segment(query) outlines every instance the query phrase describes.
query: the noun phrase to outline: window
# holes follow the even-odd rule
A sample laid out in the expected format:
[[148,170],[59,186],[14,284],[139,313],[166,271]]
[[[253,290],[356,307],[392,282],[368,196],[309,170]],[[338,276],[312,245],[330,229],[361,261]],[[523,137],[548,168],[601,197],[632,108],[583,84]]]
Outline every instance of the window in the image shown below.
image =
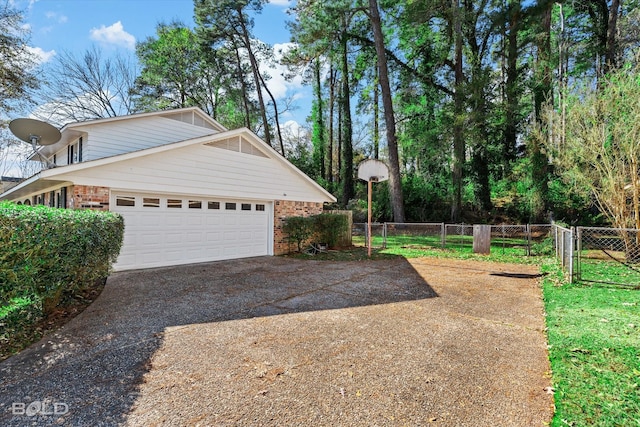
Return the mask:
[[167,202],[167,208],[182,208],[182,200],[180,199],[168,199]]
[[[116,196],[116,205],[118,206],[122,206],[131,207],[135,206],[135,197],[133,196]],[[60,202],[58,200],[58,206]]]
[[212,209],[216,210],[220,209],[220,203],[218,202],[209,201],[208,204],[208,209]]
[[67,147],[67,164],[71,164],[74,163],[74,145],[72,144]]
[[256,204],[255,209],[257,211],[265,211],[265,205],[263,204]]
[[201,209],[202,207],[202,203],[201,201],[189,200],[189,208],[192,209]]
[[66,209],[67,207],[67,187],[62,187],[60,190],[60,203],[58,207],[61,208]]
[[160,199],[158,198],[149,198],[145,197],[144,199],[143,197],[143,207],[160,207]]
[[229,203],[225,203],[225,209],[228,210],[236,210],[236,203],[231,203],[227,202]]
[[83,152],[83,139],[84,138],[80,137],[77,144],[78,148],[77,149],[77,160],[78,162],[82,162]]
[[242,205],[241,203],[241,210],[246,211],[250,211],[251,209],[251,204],[247,203],[243,203]]

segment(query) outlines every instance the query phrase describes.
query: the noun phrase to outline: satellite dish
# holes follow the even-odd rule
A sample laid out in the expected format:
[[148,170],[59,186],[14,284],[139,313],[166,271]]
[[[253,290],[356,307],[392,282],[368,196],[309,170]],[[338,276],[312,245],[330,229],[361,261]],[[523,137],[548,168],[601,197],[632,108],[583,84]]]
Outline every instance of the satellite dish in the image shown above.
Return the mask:
[[57,128],[50,124],[39,120],[27,118],[13,119],[9,124],[9,127],[12,133],[18,138],[33,145],[35,150],[35,145],[40,145],[44,146],[54,144],[61,139],[61,133]]
[[358,178],[365,181],[380,182],[385,181],[389,179],[389,174],[387,165],[383,162],[379,160],[372,159],[368,159],[361,162],[358,167]]
[[55,165],[39,152],[38,145],[45,146],[54,144],[61,139],[61,133],[57,128],[50,124],[39,120],[26,118],[13,119],[8,125],[12,133],[18,138],[31,144],[35,154],[40,157],[46,168],[55,167]]

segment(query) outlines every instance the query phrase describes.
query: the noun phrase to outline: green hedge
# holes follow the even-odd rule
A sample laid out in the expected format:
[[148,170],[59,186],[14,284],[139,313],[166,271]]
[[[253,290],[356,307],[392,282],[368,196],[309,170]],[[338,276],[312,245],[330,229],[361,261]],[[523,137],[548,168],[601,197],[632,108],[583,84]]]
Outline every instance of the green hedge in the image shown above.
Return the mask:
[[301,251],[301,245],[312,238],[318,243],[326,243],[330,247],[335,247],[338,243],[341,236],[346,232],[350,233],[349,226],[349,221],[346,215],[325,213],[307,217],[298,217],[300,216],[289,217],[284,220],[283,231],[287,236],[288,242],[297,244],[298,251]]
[[95,282],[108,276],[121,248],[124,230],[124,221],[119,215],[109,212],[58,209],[41,206],[23,206],[5,202],[0,204],[0,306],[5,306],[15,297],[35,297],[43,302],[43,309],[46,314],[58,304],[63,294],[87,287]]

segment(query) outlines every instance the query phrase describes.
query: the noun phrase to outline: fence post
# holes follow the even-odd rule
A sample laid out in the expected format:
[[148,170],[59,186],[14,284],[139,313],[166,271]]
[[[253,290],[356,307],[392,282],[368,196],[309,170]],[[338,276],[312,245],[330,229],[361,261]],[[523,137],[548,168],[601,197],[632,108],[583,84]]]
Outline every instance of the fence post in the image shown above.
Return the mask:
[[527,256],[531,256],[531,242],[532,238],[531,233],[531,228],[530,224],[526,224],[527,244]]
[[575,237],[576,237],[576,241],[577,263],[576,262],[577,269],[576,274],[576,278],[578,281],[582,280],[581,268],[582,262],[581,264],[582,240],[582,234],[583,230],[581,226],[576,228],[577,233]]
[[490,254],[491,234],[491,225],[473,225],[473,252],[486,255]]
[[571,226],[570,230],[569,251],[569,283],[573,283],[574,265],[574,252],[575,246],[574,248],[575,236],[575,228]]
[[387,222],[383,223],[383,246],[382,244],[383,249],[386,249],[387,245]]
[[441,244],[443,249],[445,248],[446,244],[446,226],[444,222],[442,223],[441,224]]

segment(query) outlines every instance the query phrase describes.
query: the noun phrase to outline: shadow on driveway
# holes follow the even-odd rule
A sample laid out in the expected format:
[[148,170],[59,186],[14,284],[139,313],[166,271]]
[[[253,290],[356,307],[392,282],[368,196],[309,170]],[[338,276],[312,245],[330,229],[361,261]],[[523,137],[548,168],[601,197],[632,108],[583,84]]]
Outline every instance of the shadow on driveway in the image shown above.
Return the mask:
[[[176,327],[202,324],[206,326],[222,322],[288,314],[373,306],[428,299],[438,295],[405,259],[358,262],[307,261],[275,257],[265,257],[118,273],[110,277],[102,294],[90,307],[60,330],[0,364],[0,425],[23,425],[27,424],[87,426],[137,424],[128,418],[141,394],[141,387],[152,367],[152,359],[163,345],[167,328],[176,331]],[[238,423],[271,424],[262,420],[231,420],[227,417],[206,419],[202,425],[210,425],[212,421],[227,425]],[[195,347],[187,350],[190,354],[212,352],[211,348]],[[299,328],[300,324],[293,323],[285,327],[284,331]],[[274,379],[285,372],[269,374],[267,368],[262,376],[275,375]],[[181,418],[183,424],[198,423]]]

